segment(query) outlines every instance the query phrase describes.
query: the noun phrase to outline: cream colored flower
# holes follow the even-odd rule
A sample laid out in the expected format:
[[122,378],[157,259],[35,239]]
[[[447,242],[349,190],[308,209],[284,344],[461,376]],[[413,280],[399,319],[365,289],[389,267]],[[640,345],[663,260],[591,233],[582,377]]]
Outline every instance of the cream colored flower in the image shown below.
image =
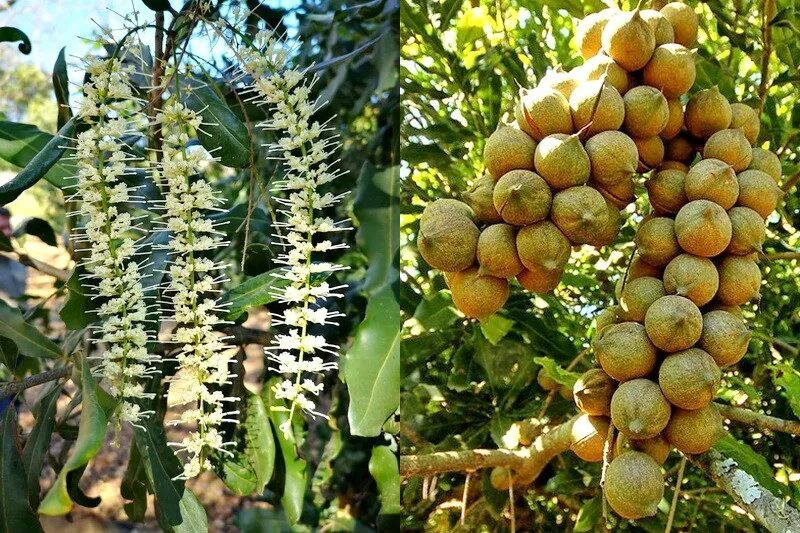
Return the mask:
[[329,343],[321,336],[308,332],[309,324],[336,324],[331,319],[342,316],[325,308],[326,300],[340,296],[341,287],[332,287],[319,277],[345,268],[339,265],[314,261],[316,253],[345,248],[345,243],[337,243],[321,235],[349,229],[348,224],[335,222],[321,212],[333,207],[343,197],[319,192],[320,188],[342,174],[329,165],[339,144],[331,138],[325,138],[326,128],[311,118],[318,106],[310,100],[311,89],[316,80],[303,71],[289,68],[290,51],[272,31],[260,31],[255,36],[252,47],[240,47],[237,51],[243,69],[253,80],[252,88],[258,102],[270,107],[269,118],[260,126],[274,132],[279,138],[269,146],[272,156],[283,161],[284,177],[276,186],[276,191],[285,193],[276,199],[283,219],[274,224],[287,233],[275,237],[284,248],[276,262],[284,267],[280,275],[290,282],[275,294],[280,301],[291,305],[274,323],[288,327],[288,333],[276,335],[267,352],[277,371],[291,377],[280,382],[275,390],[276,397],[290,401],[290,418],[280,429],[289,433],[294,412],[298,408],[313,416],[319,415],[313,398],[321,393],[320,373],[336,368],[336,361],[325,361],[315,354],[321,352],[334,357],[338,355],[338,347]]
[[229,371],[230,351],[213,327],[221,322],[217,315],[221,311],[218,301],[211,296],[215,279],[224,265],[216,265],[204,255],[226,244],[208,214],[220,203],[209,184],[203,178],[203,166],[214,158],[203,149],[187,150],[189,134],[202,126],[201,116],[173,98],[168,101],[157,115],[156,122],[160,124],[164,139],[158,171],[167,183],[163,205],[163,224],[172,235],[167,248],[171,251],[170,278],[164,289],[171,301],[177,325],[171,340],[180,348],[176,356],[180,369],[178,376],[171,386],[173,404],[192,404],[191,419],[181,418],[182,423],[190,423],[193,429],[181,442],[169,444],[188,455],[181,478],[190,478],[211,467],[210,456],[225,452],[232,443],[223,442],[218,428],[227,415],[235,415],[237,411],[225,411],[224,404],[236,402],[237,398],[224,396],[221,392],[210,387],[228,384],[232,377]]
[[128,82],[130,71],[114,58],[105,60],[90,56],[84,60],[86,71],[92,76],[83,86],[84,95],[76,118],[90,126],[78,135],[73,157],[77,167],[77,191],[71,198],[79,202],[79,213],[85,221],[84,231],[91,248],[84,264],[97,296],[102,299],[97,313],[103,321],[93,329],[100,335],[94,340],[106,350],[92,359],[100,360],[93,371],[103,377],[110,392],[118,402],[116,413],[119,420],[137,424],[150,413],[141,409],[137,402],[152,398],[153,394],[145,392],[143,381],[155,372],[152,364],[160,359],[146,350],[148,335],[145,326],[147,308],[139,267],[135,259],[136,245],[132,232],[139,230],[130,214],[121,210],[121,205],[130,202],[134,196],[130,187],[119,179],[127,170],[126,162],[130,159],[124,152],[121,137],[127,130],[129,120],[136,121],[141,113]]

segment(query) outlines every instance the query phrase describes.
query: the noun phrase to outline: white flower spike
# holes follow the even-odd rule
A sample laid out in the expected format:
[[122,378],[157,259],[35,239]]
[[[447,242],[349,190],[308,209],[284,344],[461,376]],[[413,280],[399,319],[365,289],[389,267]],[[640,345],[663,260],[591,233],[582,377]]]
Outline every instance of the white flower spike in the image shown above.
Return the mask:
[[165,229],[171,233],[168,248],[170,252],[169,280],[163,290],[171,299],[176,325],[171,340],[178,348],[176,358],[180,368],[170,389],[176,404],[192,404],[192,408],[184,413],[178,423],[194,425],[194,429],[180,442],[170,443],[178,451],[185,451],[188,455],[182,478],[188,479],[213,468],[210,456],[219,453],[229,453],[225,448],[233,444],[224,442],[219,429],[220,424],[239,412],[225,410],[225,404],[235,404],[238,398],[225,396],[219,389],[229,383],[232,376],[229,367],[232,352],[219,333],[214,331],[223,321],[218,317],[221,311],[214,286],[226,264],[217,264],[207,256],[209,252],[228,244],[208,216],[221,202],[210,185],[203,177],[203,167],[215,159],[200,146],[187,148],[190,133],[202,127],[202,116],[178,102],[179,89],[176,96],[167,101],[156,117],[163,134],[163,148],[156,172],[165,184],[165,199],[162,205]]
[[280,302],[291,305],[282,315],[275,318],[274,323],[288,326],[288,333],[276,335],[267,352],[277,371],[287,376],[275,389],[276,397],[290,401],[290,416],[281,429],[284,433],[290,432],[294,413],[298,408],[313,416],[326,416],[318,411],[313,397],[318,396],[323,387],[318,381],[322,373],[337,368],[336,361],[324,361],[320,355],[337,358],[339,347],[308,331],[313,325],[336,324],[333,320],[341,315],[324,307],[326,299],[340,297],[341,287],[332,287],[323,280],[326,274],[346,269],[340,265],[312,261],[314,254],[347,247],[321,238],[324,234],[350,229],[346,221],[336,222],[321,213],[340,201],[342,197],[318,191],[343,173],[329,164],[339,146],[334,137],[323,138],[329,129],[311,118],[319,106],[310,100],[311,89],[317,78],[307,79],[307,72],[289,68],[290,51],[282,40],[270,30],[262,30],[256,34],[252,47],[238,47],[237,52],[243,71],[253,79],[254,100],[270,107],[270,117],[259,126],[277,135],[277,140],[268,146],[275,158],[283,161],[285,176],[274,188],[286,196],[276,200],[281,206],[279,213],[285,218],[275,223],[276,228],[287,233],[274,235],[277,242],[284,249],[275,262],[284,266],[280,275],[290,283],[275,294]]
[[89,285],[98,291],[93,297],[102,301],[97,312],[103,322],[96,328],[101,335],[95,340],[106,348],[104,352],[92,358],[101,361],[93,369],[94,373],[104,378],[111,394],[117,401],[116,419],[136,425],[151,411],[142,411],[138,402],[155,396],[144,391],[144,380],[158,371],[152,367],[160,358],[147,352],[146,344],[149,340],[146,330],[147,306],[141,275],[135,257],[140,244],[131,234],[143,230],[135,222],[143,217],[132,217],[125,205],[140,202],[141,197],[132,194],[135,189],[124,182],[124,177],[132,173],[126,163],[135,159],[124,152],[123,134],[137,130],[142,117],[141,100],[134,97],[128,81],[132,70],[116,58],[105,59],[89,56],[84,59],[85,69],[91,78],[83,86],[84,97],[75,118],[90,127],[78,134],[72,158],[77,165],[76,192],[69,198],[79,204],[78,214],[85,220],[84,241],[90,244],[89,254],[83,263],[88,273]]

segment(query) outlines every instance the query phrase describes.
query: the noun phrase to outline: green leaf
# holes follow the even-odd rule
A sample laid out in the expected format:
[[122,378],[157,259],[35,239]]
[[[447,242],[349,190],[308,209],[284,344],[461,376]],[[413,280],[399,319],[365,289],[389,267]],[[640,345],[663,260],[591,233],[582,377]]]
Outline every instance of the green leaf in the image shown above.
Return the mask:
[[477,335],[475,341],[475,348],[474,361],[483,368],[488,384],[492,389],[506,391],[506,395],[515,395],[528,386],[535,379],[537,367],[532,357],[532,351],[528,345],[506,338],[500,341],[497,345],[493,345],[484,339],[482,335]]
[[551,356],[558,361],[570,361],[577,353],[574,343],[566,336],[556,329],[557,324],[552,323],[552,318],[550,323],[540,317],[536,316],[529,312],[509,309],[509,316],[515,320],[518,332],[530,337],[530,345],[535,348],[537,352]]
[[440,11],[441,17],[439,31],[444,31],[449,28],[451,21],[455,15],[461,8],[464,0],[445,0],[441,5]]
[[392,285],[386,284],[380,292],[371,296],[368,302],[364,321],[355,330],[353,343],[342,361],[343,369],[341,375],[347,386],[350,397],[348,416],[351,433],[360,436],[376,436],[380,434],[382,425],[399,407],[400,373],[400,310]]
[[[230,320],[235,320],[251,308],[272,303],[278,299],[276,293],[288,285],[290,281],[280,276],[283,268],[277,268],[250,278],[226,292],[222,295],[221,302],[230,304],[226,318]],[[325,280],[331,274],[327,272],[312,275],[313,282],[317,283]]]
[[[252,508],[242,508],[235,515],[234,520],[234,524],[241,533],[310,533],[315,530],[303,525],[288,526],[286,516],[282,509],[278,508],[250,507]],[[363,531],[350,528],[332,529],[332,531],[352,531],[356,533]],[[326,524],[331,525],[330,521],[326,519]],[[365,533],[373,530],[363,530]]]
[[172,479],[182,472],[180,462],[167,444],[163,427],[150,419],[144,425],[146,429],[134,428],[135,438],[143,460],[148,481],[157,503],[157,519],[164,532],[191,533],[208,531],[207,517],[203,507],[192,492],[184,486],[182,481]]
[[227,166],[239,168],[249,166],[252,151],[248,129],[218,96],[212,88],[196,80],[185,80],[190,84],[185,89],[184,102],[189,108],[199,113],[203,119],[202,131],[198,131],[198,139],[203,147],[210,151],[214,156],[219,157],[222,164]]
[[130,520],[136,522],[143,522],[147,506],[147,501],[148,481],[143,460],[136,441],[134,440],[131,444],[130,453],[127,467],[120,486],[120,495],[128,501],[124,505],[125,512]]
[[25,33],[18,29],[13,27],[0,27],[0,42],[12,42],[21,41],[17,48],[23,53],[27,55],[31,53],[32,47],[30,40]]
[[46,455],[49,448],[54,427],[57,402],[61,392],[61,383],[56,382],[41,398],[35,424],[26,442],[22,455],[22,459],[25,466],[28,496],[31,507],[35,508],[39,503],[40,485],[39,480]]
[[4,337],[0,337],[0,361],[4,364],[11,370],[15,369],[19,353],[17,346],[12,340]]
[[382,289],[384,285],[396,283],[399,269],[399,167],[395,166],[379,170],[369,164],[365,164],[359,177],[354,206],[354,213],[359,225],[356,238],[359,245],[369,259],[369,267],[364,282],[363,288],[368,294],[373,295]]
[[178,524],[171,527],[164,527],[163,523],[159,521],[166,533],[197,533],[209,531],[206,511],[194,493],[186,487],[178,504],[178,507],[182,521]]
[[548,357],[535,357],[534,361],[545,369],[546,373],[556,382],[572,389],[580,374],[563,369],[561,366],[552,359]]
[[26,356],[38,358],[51,359],[60,358],[62,354],[56,344],[42,334],[33,326],[25,322],[23,315],[18,309],[11,307],[0,299],[0,337],[8,338],[15,343],[20,353]]
[[358,56],[374,44],[381,38],[383,34],[379,34],[360,44],[351,51],[342,55],[329,58],[325,60],[316,63],[308,69],[311,72],[319,72],[336,65],[350,60]]
[[472,381],[472,367],[475,362],[474,357],[474,349],[467,343],[463,343],[455,349],[454,353],[451,359],[451,372],[447,380],[447,387],[455,391],[460,392],[468,389]]
[[545,491],[551,494],[577,494],[582,492],[586,488],[587,482],[585,478],[585,473],[575,469],[565,469],[558,472],[546,481]]
[[515,323],[514,321],[503,317],[495,313],[481,322],[480,327],[485,338],[493,345],[495,345],[503,339],[511,330]]
[[255,492],[260,494],[272,477],[276,455],[275,441],[271,425],[269,413],[263,400],[259,395],[248,393],[247,400],[247,417],[244,425],[246,442],[245,455],[255,474],[256,480]]
[[67,179],[76,174],[74,164],[60,160],[66,146],[70,141],[64,137],[72,137],[75,131],[74,120],[69,120],[59,131],[55,137],[31,125],[4,121],[0,121],[0,158],[20,167],[24,167],[12,180],[0,185],[0,205],[4,205],[13,200],[43,177],[61,189],[68,185]]
[[45,243],[51,246],[57,246],[56,236],[54,230],[46,220],[40,218],[32,217],[24,220],[17,228],[14,232],[14,236],[18,237],[24,234],[32,235],[37,237]]
[[170,4],[169,0],[142,0],[146,7],[147,7],[153,11],[159,12],[160,11],[172,11],[172,8]]
[[597,496],[583,503],[578,513],[573,531],[576,533],[580,533],[594,531],[597,523],[602,515],[602,500],[600,496]]
[[254,472],[247,466],[239,463],[242,456],[238,455],[233,458],[226,458],[222,465],[222,478],[227,488],[239,496],[246,496],[254,493],[256,488],[256,477]]
[[734,460],[739,466],[743,470],[752,476],[763,486],[776,495],[784,496],[789,493],[788,487],[776,480],[774,476],[774,472],[771,466],[763,455],[755,451],[748,445],[736,439],[731,435],[727,433],[712,447],[724,455],[724,456]]
[[800,419],[800,373],[789,364],[775,365],[775,378],[773,378],[775,385],[784,388],[786,399],[796,417]]
[[67,292],[67,296],[64,304],[58,314],[64,322],[65,326],[70,330],[79,330],[84,328],[95,321],[98,316],[93,311],[95,305],[83,286],[80,277],[86,270],[80,265],[73,269],[66,283]]
[[80,480],[86,468],[86,464],[68,473],[66,477],[67,483],[67,493],[71,500],[76,504],[83,507],[92,508],[97,507],[102,501],[100,497],[91,497],[85,494],[79,485]]
[[66,67],[65,54],[65,47],[62,47],[53,68],[52,79],[57,105],[57,127],[60,129],[72,118],[73,114],[69,104],[69,81]]
[[78,438],[69,458],[58,475],[54,484],[39,506],[39,513],[53,516],[66,514],[73,508],[73,502],[69,496],[67,488],[67,476],[72,472],[84,468],[102,447],[108,424],[108,417],[98,399],[97,385],[92,376],[88,363],[84,360],[81,365],[82,399],[82,408],[79,426]]
[[372,451],[369,463],[369,471],[376,482],[381,501],[381,514],[400,514],[401,510],[400,499],[400,480],[398,459],[393,451],[387,446],[375,446]]
[[306,461],[299,456],[298,451],[300,444],[298,436],[302,432],[299,421],[301,417],[295,417],[291,426],[291,431],[286,434],[280,428],[289,419],[289,412],[285,401],[275,398],[274,387],[279,382],[279,378],[274,378],[265,384],[262,393],[262,397],[269,412],[283,461],[284,484],[281,499],[281,504],[286,515],[287,520],[290,525],[296,524],[301,518],[306,486],[307,474],[307,468]]
[[438,330],[445,329],[452,325],[458,318],[458,314],[454,311],[452,300],[447,290],[440,290],[429,297],[421,301],[415,310],[414,317],[422,328],[426,330]]
[[11,407],[5,409],[2,428],[2,437],[0,443],[0,531],[9,532],[29,532],[34,533],[43,531],[38,519],[28,500],[26,491],[22,489],[26,484],[24,467],[17,448],[17,427],[15,410]]
[[227,319],[234,320],[253,307],[265,305],[276,300],[275,292],[287,286],[289,281],[278,276],[283,269],[278,268],[253,277],[234,287],[222,295],[221,302],[229,305]]

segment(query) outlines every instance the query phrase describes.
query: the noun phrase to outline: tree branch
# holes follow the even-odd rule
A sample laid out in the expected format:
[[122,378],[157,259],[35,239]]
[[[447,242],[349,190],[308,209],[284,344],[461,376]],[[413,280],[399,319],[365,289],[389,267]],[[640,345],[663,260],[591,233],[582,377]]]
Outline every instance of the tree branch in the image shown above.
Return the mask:
[[712,478],[718,486],[731,496],[738,505],[750,514],[769,531],[783,533],[800,531],[800,512],[782,500],[760,485],[751,475],[739,468],[736,462],[724,456],[715,450],[711,450],[701,455],[688,457],[692,462]]
[[[445,472],[468,472],[490,467],[511,469],[515,471],[514,485],[529,485],[552,458],[569,449],[569,435],[573,418],[537,439],[532,447],[522,450],[489,449],[443,452],[421,455],[407,455],[400,458],[400,477],[427,476]],[[800,531],[800,512],[764,488],[751,476],[743,470],[731,459],[725,457],[714,449],[698,456],[687,456],[690,461],[703,471],[743,509],[770,531],[782,533]]]
[[771,18],[768,12],[768,6],[772,3],[774,8],[774,0],[763,0],[762,5],[762,26],[761,30],[762,42],[762,53],[760,73],[761,77],[758,89],[759,104],[758,111],[758,115],[762,116],[767,91],[769,86],[769,63],[772,50],[772,35]]
[[164,29],[164,13],[158,10],[155,17],[155,27],[154,45],[155,59],[153,63],[151,90],[148,96],[148,104],[146,108],[146,113],[151,123],[150,130],[150,137],[157,162],[161,156],[160,152],[162,145],[161,125],[155,121],[157,110],[157,105],[161,94],[159,91],[167,59],[164,55],[163,45]]
[[[401,456],[400,464],[401,474],[404,478],[421,475],[430,475],[444,472],[471,471],[491,467],[501,467],[510,468],[519,472],[515,476],[521,484],[527,484],[534,480],[545,466],[552,458],[568,449],[573,418],[538,437],[530,447],[521,450],[487,449],[465,450]],[[735,422],[754,426],[760,429],[800,435],[800,422],[782,419],[743,408],[726,405],[714,402],[723,417]]]
[[764,254],[760,254],[760,257],[769,261],[776,260],[789,260],[800,259],[800,252],[774,252],[776,253]]
[[782,419],[747,409],[726,405],[715,402],[715,406],[723,417],[739,423],[750,425],[762,430],[767,430],[788,433],[793,435],[800,436],[800,422],[796,421]]
[[0,400],[13,396],[26,389],[51,381],[57,380],[70,375],[73,367],[69,365],[47,371],[42,373],[27,377],[22,380],[0,385]]
[[[65,377],[71,374],[72,369],[72,365],[61,367],[30,376],[18,381],[0,384],[0,400],[14,395],[28,388]],[[239,326],[232,326],[222,332],[231,336],[230,343],[237,345],[246,345],[250,344],[267,345],[271,342],[273,335],[270,331],[261,330]],[[156,349],[165,350],[173,345],[161,344]]]
[[423,438],[412,428],[406,424],[401,421],[400,424],[400,434],[411,442],[412,445],[418,448],[423,448],[430,445],[427,441]]
[[787,179],[785,183],[780,188],[785,192],[787,192],[793,188],[797,183],[800,179],[800,172],[794,173],[794,175]]
[[66,282],[69,277],[68,271],[56,267],[35,259],[24,253],[15,250],[14,253],[17,257],[16,258],[3,254],[4,256],[15,260],[21,264],[35,269],[49,276],[51,276],[61,281]]
[[481,449],[429,453],[420,455],[403,455],[400,459],[400,469],[401,477],[406,478],[416,476],[428,476],[439,473],[448,472],[467,472],[492,467],[503,467],[515,469],[521,468],[527,462],[532,460],[529,450]]
[[548,432],[538,437],[530,447],[521,450],[489,449],[466,450],[443,452],[419,455],[405,455],[400,457],[400,473],[403,478],[415,476],[426,476],[444,472],[472,471],[492,467],[502,467],[514,470],[514,481],[516,485],[526,485],[532,482],[551,459],[570,448],[570,434],[575,418],[553,428]]

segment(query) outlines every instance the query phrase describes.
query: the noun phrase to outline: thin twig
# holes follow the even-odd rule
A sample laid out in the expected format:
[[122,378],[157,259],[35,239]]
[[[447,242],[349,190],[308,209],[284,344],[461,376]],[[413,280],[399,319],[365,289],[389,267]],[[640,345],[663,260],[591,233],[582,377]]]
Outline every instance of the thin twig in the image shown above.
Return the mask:
[[42,373],[27,377],[19,381],[11,382],[6,384],[0,385],[0,400],[13,396],[29,388],[62,378],[70,375],[73,367],[69,365],[47,371]]
[[467,504],[468,498],[468,493],[472,472],[467,472],[463,491],[461,511],[460,520],[460,525],[464,526],[466,515]]
[[760,253],[759,257],[770,261],[775,260],[789,260],[800,259],[800,252],[775,252],[777,253],[761,254]]
[[[164,54],[163,40],[164,38],[164,13],[158,10],[155,17],[155,34],[154,38],[155,56],[151,77],[151,89],[148,96],[148,102],[145,111],[151,124],[149,131],[150,135],[150,140],[156,162],[160,161],[163,137],[161,123],[155,120],[161,94],[160,87],[165,69],[167,58]],[[160,183],[155,184],[160,187]]]
[[[72,365],[67,365],[25,378],[21,380],[0,385],[0,399],[12,396],[25,389],[68,376],[72,371]],[[232,326],[222,332],[231,337],[229,340],[231,344],[242,346],[250,344],[269,345],[273,337],[272,332],[239,326]],[[156,350],[166,352],[175,345],[163,343],[159,343]]]
[[797,135],[796,131],[795,133],[788,134],[785,141],[775,152],[778,157],[781,157],[791,144]]
[[65,270],[56,267],[49,264],[33,258],[26,254],[15,250],[16,258],[11,257],[5,254],[0,254],[1,255],[15,260],[21,264],[35,269],[44,274],[55,278],[66,283],[69,277],[69,273]]
[[800,180],[800,172],[797,172],[792,176],[788,179],[786,181],[780,188],[785,192],[787,192],[793,188]]
[[762,5],[762,23],[761,34],[762,40],[761,77],[758,92],[759,101],[758,114],[760,117],[762,115],[769,84],[768,80],[769,72],[769,63],[772,50],[772,32],[771,21],[768,19],[767,6],[775,0],[763,0]]
[[545,415],[550,405],[555,397],[556,393],[558,393],[560,385],[557,386],[557,387],[549,391],[544,401],[541,409],[536,418],[537,420],[541,420]]
[[715,406],[723,417],[739,423],[755,426],[759,429],[775,431],[800,436],[800,421],[786,420],[747,409],[721,404],[715,402]]
[[667,522],[665,529],[665,533],[670,533],[672,528],[681,486],[683,479],[685,467],[687,460],[685,455],[682,455],[677,475],[677,478]]
[[412,444],[418,448],[423,448],[431,445],[423,438],[412,428],[403,422],[401,420],[400,425],[400,435],[408,439]]
[[629,273],[632,263],[634,257],[637,251],[637,246],[635,243],[630,256],[628,259],[623,279],[622,280],[621,290],[624,290],[626,284],[628,279]]
[[613,449],[614,433],[614,425],[610,423],[606,439],[604,443],[603,452],[603,462],[601,472],[600,484],[602,501],[602,515],[607,527],[608,525],[608,506],[604,488],[608,466],[611,460],[611,450]]
[[510,514],[510,532],[515,533],[515,513],[514,490],[514,485],[512,477],[508,490],[509,494]]

